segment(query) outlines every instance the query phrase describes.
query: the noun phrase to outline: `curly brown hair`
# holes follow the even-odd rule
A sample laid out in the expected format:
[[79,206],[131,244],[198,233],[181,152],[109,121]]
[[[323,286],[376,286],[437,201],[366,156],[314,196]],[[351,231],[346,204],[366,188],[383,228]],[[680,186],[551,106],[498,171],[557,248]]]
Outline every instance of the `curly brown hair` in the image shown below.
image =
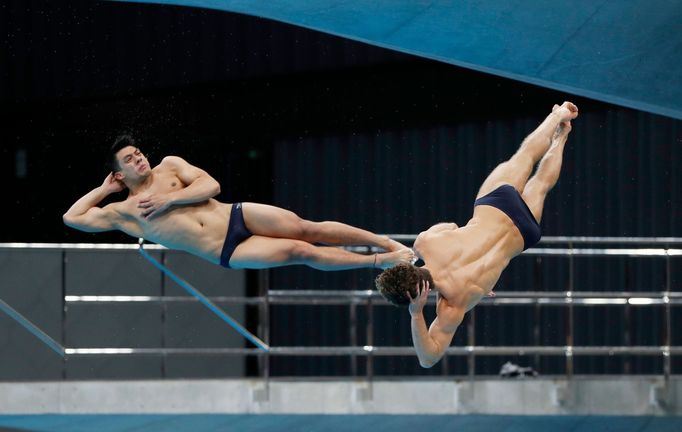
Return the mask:
[[375,280],[375,286],[385,299],[396,306],[405,306],[409,305],[410,301],[406,294],[409,291],[411,297],[416,297],[416,285],[423,280],[427,280],[433,288],[433,280],[430,272],[426,269],[415,266],[411,264],[399,264],[391,268],[384,270]]

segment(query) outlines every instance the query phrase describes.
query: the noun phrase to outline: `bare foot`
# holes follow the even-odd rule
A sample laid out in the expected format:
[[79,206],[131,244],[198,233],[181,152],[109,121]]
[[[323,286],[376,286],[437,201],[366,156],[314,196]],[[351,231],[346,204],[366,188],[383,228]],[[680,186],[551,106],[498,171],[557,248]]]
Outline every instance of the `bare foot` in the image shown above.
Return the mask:
[[566,135],[571,132],[572,128],[571,122],[570,121],[566,121],[561,123],[561,133]]
[[407,264],[412,264],[416,257],[412,249],[408,248],[404,248],[396,251],[377,254],[376,258],[376,263],[375,267],[383,269],[387,269],[395,266],[402,263]]
[[553,136],[552,139],[553,142],[556,141],[561,138],[565,138],[571,131],[572,127],[570,121],[565,121],[561,123],[560,123],[558,127],[557,127]]
[[560,106],[555,103],[552,109],[552,113],[557,113],[561,118],[563,122],[569,122],[574,119],[578,116],[578,107],[574,104],[570,102],[565,102]]

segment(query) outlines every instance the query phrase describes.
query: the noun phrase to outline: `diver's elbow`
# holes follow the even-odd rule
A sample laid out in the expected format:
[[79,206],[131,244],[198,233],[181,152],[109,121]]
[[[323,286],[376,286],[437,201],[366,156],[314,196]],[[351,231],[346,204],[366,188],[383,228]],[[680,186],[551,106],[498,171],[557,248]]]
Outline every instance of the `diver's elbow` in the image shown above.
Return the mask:
[[420,357],[419,362],[419,363],[422,368],[428,369],[432,367],[436,364],[437,364],[440,359],[440,358],[421,359]]
[[71,215],[68,214],[68,212],[64,214],[63,214],[62,218],[63,222],[66,226],[72,227],[74,223],[74,221]]

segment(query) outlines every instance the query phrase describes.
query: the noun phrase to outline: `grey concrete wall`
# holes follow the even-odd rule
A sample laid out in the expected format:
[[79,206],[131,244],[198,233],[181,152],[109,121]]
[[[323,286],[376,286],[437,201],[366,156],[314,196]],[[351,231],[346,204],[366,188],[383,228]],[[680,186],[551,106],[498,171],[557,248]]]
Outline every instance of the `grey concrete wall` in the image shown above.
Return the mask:
[[[199,303],[162,304],[156,303],[70,303],[63,313],[63,295],[79,295],[189,296],[183,289],[167,278],[134,250],[69,250],[64,253],[59,249],[39,250],[19,250],[1,249],[0,254],[0,298],[67,348],[100,348],[107,347],[158,348],[241,347],[246,346],[243,337]],[[105,356],[70,357],[66,362],[10,318],[0,312],[0,381],[36,381],[68,379],[127,379],[239,377],[245,374],[244,358],[229,356],[192,357],[188,356]],[[246,291],[245,272],[224,269],[187,254],[175,251],[155,251],[151,254],[158,259],[163,259],[168,267],[208,296],[244,296]],[[245,322],[244,305],[219,305],[239,322]]]
[[0,383],[0,414],[77,413],[237,413],[356,414],[499,414],[542,415],[585,414],[654,415],[682,414],[682,380],[672,379],[666,393],[661,379],[653,377],[579,379],[572,382],[561,380],[483,380],[471,382],[446,380],[422,381],[380,381],[369,384],[363,381],[272,381],[267,388],[263,381],[242,379],[224,380],[103,381],[31,383]]
[[[15,310],[22,314],[55,340],[61,343],[62,287],[62,255],[60,251],[50,250],[14,250],[0,249],[0,297]],[[7,315],[0,313],[0,381],[15,380],[43,380],[60,379],[64,362],[58,355]]]

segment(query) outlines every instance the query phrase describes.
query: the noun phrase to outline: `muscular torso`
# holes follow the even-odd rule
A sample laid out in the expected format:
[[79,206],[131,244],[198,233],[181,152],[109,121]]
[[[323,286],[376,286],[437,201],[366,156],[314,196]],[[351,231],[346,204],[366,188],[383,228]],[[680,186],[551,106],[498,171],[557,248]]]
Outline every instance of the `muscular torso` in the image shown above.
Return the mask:
[[212,199],[199,203],[177,206],[172,206],[164,212],[147,220],[141,216],[142,210],[138,206],[139,199],[148,194],[164,194],[186,187],[173,171],[162,163],[153,169],[152,180],[147,189],[139,192],[135,195],[129,195],[126,200],[112,205],[113,209],[118,215],[119,229],[134,237],[142,237],[147,240],[174,249],[182,250],[199,256],[217,264],[220,260],[220,255],[226,235],[229,219],[231,204],[222,203]]
[[424,261],[431,274],[442,301],[463,313],[471,309],[486,295],[492,291],[502,272],[513,257],[521,253],[523,249],[523,238],[513,222],[501,211],[489,206],[475,206],[473,218],[465,226],[454,229],[439,229],[438,225],[420,234],[415,242],[415,250]]

